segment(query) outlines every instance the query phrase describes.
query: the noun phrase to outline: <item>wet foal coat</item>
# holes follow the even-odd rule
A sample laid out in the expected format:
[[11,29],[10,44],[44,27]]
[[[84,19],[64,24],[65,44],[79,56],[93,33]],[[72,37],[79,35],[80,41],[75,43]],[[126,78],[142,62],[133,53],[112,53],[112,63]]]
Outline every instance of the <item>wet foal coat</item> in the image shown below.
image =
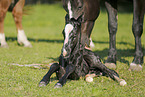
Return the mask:
[[59,88],[63,86],[66,83],[67,79],[71,79],[75,80],[81,78],[79,77],[92,74],[99,75],[104,75],[113,79],[113,80],[117,80],[120,84],[121,85],[125,85],[126,83],[124,80],[120,79],[118,74],[113,70],[107,68],[100,60],[99,56],[94,53],[90,50],[86,49],[85,47],[89,45],[89,36],[91,32],[94,22],[94,20],[98,17],[99,11],[99,4],[97,0],[63,0],[64,9],[65,9],[68,14],[67,14],[65,18],[66,22],[65,28],[63,31],[64,39],[64,43],[63,45],[61,54],[59,58],[59,63],[56,63],[52,64],[49,70],[45,76],[42,79],[39,84],[40,88],[41,86],[45,86],[50,82],[50,78],[53,73],[56,72],[56,76],[60,80],[56,83],[55,88]]
[[4,19],[6,15],[7,10],[8,11],[11,11],[13,15],[14,20],[16,25],[17,31],[18,32],[17,35],[17,40],[19,44],[24,44],[25,47],[32,47],[31,43],[28,41],[22,26],[22,21],[23,9],[25,2],[25,0],[0,0],[0,41],[1,47],[8,47],[8,46],[5,39],[4,28]]
[[[55,88],[59,88],[63,86],[66,82],[67,79],[77,80],[78,79],[82,76],[84,76],[88,74],[103,75],[111,78],[118,81],[120,80],[119,75],[113,70],[108,69],[103,63],[101,63],[99,56],[94,53],[91,51],[86,49],[81,42],[81,18],[76,20],[72,19],[70,20],[67,15],[66,17],[67,19],[65,20],[68,20],[64,30],[63,32],[64,38],[64,44],[62,50],[62,52],[59,58],[59,63],[54,63],[50,68],[50,69],[40,82],[39,85],[40,86],[45,86],[49,83],[50,79],[50,77],[55,71],[56,73],[56,75],[59,80],[60,81],[56,83]],[[119,79],[116,79],[117,78]]]

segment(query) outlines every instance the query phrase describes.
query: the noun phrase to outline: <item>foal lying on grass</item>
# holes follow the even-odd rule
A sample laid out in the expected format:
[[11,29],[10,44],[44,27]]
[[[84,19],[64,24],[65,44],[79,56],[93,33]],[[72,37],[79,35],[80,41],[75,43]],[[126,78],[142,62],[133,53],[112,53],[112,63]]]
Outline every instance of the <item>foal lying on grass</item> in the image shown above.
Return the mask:
[[40,88],[41,86],[45,86],[49,83],[50,79],[50,77],[55,71],[56,73],[56,75],[59,80],[55,85],[55,88],[59,88],[63,86],[66,82],[67,79],[77,80],[82,76],[86,76],[86,81],[90,82],[94,76],[101,75],[109,77],[114,80],[116,80],[121,83],[119,84],[124,86],[126,84],[125,80],[119,78],[119,75],[113,70],[108,69],[101,61],[99,58],[99,56],[92,52],[92,51],[85,48],[85,44],[81,44],[81,19],[75,20],[72,19],[68,21],[67,20],[65,28],[63,32],[64,36],[64,44],[62,50],[62,52],[59,58],[59,63],[55,63],[51,65],[50,69],[40,82],[39,84]]

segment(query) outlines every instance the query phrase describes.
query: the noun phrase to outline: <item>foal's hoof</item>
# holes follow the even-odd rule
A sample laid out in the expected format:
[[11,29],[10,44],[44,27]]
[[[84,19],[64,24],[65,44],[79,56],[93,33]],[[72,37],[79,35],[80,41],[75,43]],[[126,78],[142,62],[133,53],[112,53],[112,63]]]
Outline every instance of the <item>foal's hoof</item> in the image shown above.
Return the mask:
[[125,80],[121,79],[122,80],[118,83],[122,86],[126,86],[127,84],[127,82]]
[[61,88],[63,86],[59,83],[56,83],[54,88]]
[[87,74],[85,77],[86,82],[93,82],[93,77],[97,76],[95,75],[97,74]]
[[139,64],[131,63],[130,66],[129,70],[136,71],[141,71],[142,70],[142,66]]
[[39,87],[44,87],[48,84],[46,82],[42,81],[39,83]]
[[85,78],[86,82],[93,82],[93,77],[88,76],[87,78],[86,76],[86,80]]
[[114,63],[105,63],[105,66],[110,69],[116,69],[116,64]]

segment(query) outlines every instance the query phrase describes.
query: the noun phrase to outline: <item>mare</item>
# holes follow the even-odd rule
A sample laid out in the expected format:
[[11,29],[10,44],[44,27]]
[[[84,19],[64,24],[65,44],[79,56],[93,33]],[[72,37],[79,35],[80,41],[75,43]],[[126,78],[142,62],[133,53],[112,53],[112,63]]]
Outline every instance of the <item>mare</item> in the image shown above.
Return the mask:
[[[82,18],[81,31],[82,35],[81,39],[82,43],[86,44],[86,46],[89,46],[90,37],[94,24],[94,23],[98,16],[99,12],[99,4],[95,2],[97,2],[97,0],[79,0],[73,1],[75,0],[63,0],[63,4],[64,8],[67,12],[69,14],[69,18],[72,19],[74,18],[76,20],[80,17]],[[145,0],[133,0],[133,18],[132,31],[134,35],[135,39],[135,55],[133,60],[131,64],[130,65],[130,69],[139,71],[142,70],[143,58],[143,54],[141,42],[141,36],[143,32],[143,23],[145,8]],[[116,62],[117,58],[116,53],[117,55],[116,45],[116,41],[117,23],[117,1],[119,0],[105,0],[105,4],[108,14],[108,20],[109,38],[109,50],[108,57],[105,63],[106,66],[110,68],[116,68]]]
[[23,9],[25,2],[25,0],[0,0],[0,41],[1,47],[8,47],[8,46],[5,39],[4,28],[4,19],[6,15],[7,10],[8,11],[12,12],[14,20],[16,25],[17,31],[18,32],[17,35],[17,40],[19,44],[22,44],[26,47],[32,47],[31,43],[28,41],[22,26],[22,19],[23,13]]

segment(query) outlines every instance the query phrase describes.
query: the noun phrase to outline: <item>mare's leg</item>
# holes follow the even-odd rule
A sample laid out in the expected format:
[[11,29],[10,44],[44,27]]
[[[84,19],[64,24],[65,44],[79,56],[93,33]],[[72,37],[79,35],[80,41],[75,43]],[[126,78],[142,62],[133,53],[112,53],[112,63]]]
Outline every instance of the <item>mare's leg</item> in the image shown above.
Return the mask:
[[5,39],[4,28],[4,19],[6,15],[6,13],[10,5],[11,1],[12,0],[0,0],[0,39],[1,47],[8,47],[8,46]]
[[25,47],[32,47],[31,43],[28,41],[22,26],[22,19],[23,13],[23,9],[25,2],[25,0],[19,0],[13,9],[12,13],[14,18],[18,33],[17,36],[17,40],[19,44],[24,44]]
[[60,69],[60,65],[57,63],[53,63],[55,64],[52,64],[48,72],[47,73],[39,83],[39,87],[44,86],[45,86],[49,83],[50,79],[50,77],[53,73],[58,71]]
[[[82,42],[83,46],[90,46],[90,37],[92,30],[94,26],[94,21],[86,21],[82,23],[81,26],[81,34],[82,32],[81,36],[82,34],[81,39],[81,44]],[[84,45],[84,44],[85,44],[86,45]]]
[[62,78],[60,78],[59,82],[56,83],[54,88],[60,88],[65,84],[68,77],[73,71],[74,73],[75,67],[76,66],[71,65],[67,65],[66,70],[66,72]]
[[134,10],[133,15],[133,22],[132,29],[135,39],[135,54],[133,62],[130,64],[130,69],[139,71],[142,70],[142,66],[141,66],[143,63],[143,54],[141,42],[141,36],[143,32],[143,24],[145,9],[145,1],[143,0],[134,0],[133,5],[134,9],[133,12]]
[[109,50],[108,57],[105,63],[105,65],[109,68],[114,68],[115,70],[116,66],[116,53],[117,55],[116,46],[116,39],[117,25],[117,0],[106,0],[105,3],[106,8],[108,13],[108,23],[109,37],[110,41],[109,39]]

